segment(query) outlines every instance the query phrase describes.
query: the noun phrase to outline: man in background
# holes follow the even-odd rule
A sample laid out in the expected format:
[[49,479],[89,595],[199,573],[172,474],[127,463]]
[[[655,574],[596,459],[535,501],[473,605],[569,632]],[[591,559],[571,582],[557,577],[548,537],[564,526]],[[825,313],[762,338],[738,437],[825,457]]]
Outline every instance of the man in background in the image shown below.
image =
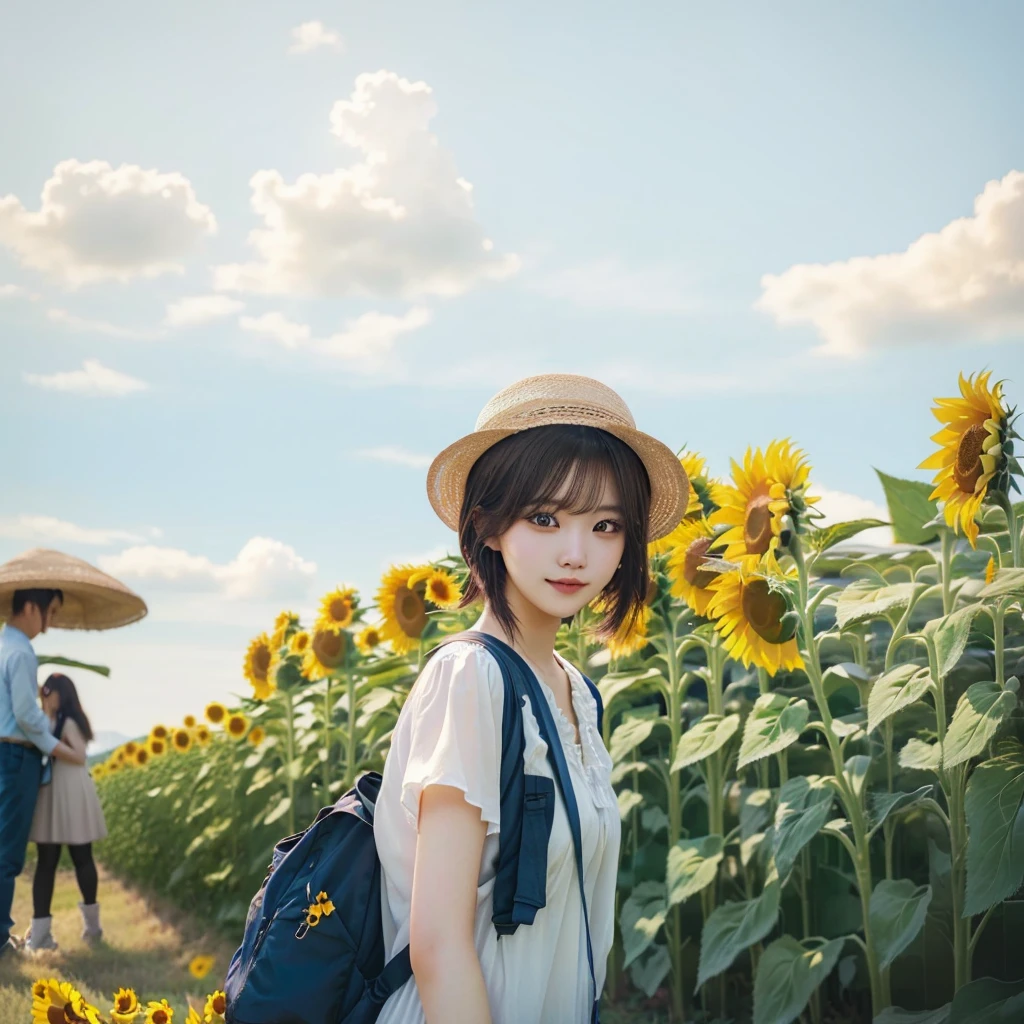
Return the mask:
[[38,663],[31,641],[51,625],[63,602],[63,592],[58,589],[33,588],[15,591],[11,609],[0,609],[0,616],[8,619],[0,634],[0,959],[19,949],[10,933],[14,923],[11,916],[16,879],[22,871],[42,773],[43,757],[49,756],[80,764],[84,762],[82,757],[52,734],[51,726],[38,701]]

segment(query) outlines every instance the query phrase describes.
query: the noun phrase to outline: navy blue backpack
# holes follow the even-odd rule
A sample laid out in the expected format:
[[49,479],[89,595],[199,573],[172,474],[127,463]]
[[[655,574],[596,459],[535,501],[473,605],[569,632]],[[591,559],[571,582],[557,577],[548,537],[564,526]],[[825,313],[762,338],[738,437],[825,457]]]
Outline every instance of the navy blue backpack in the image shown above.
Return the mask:
[[[367,773],[333,806],[322,809],[307,831],[284,839],[274,849],[268,875],[250,905],[242,941],[229,966],[225,983],[227,1024],[373,1024],[386,1000],[412,976],[408,946],[386,964],[381,918],[380,865],[373,834],[373,813],[381,782],[379,773]],[[554,780],[523,772],[524,742],[521,709],[524,696],[528,696],[562,796],[573,837],[593,995],[592,1024],[598,1023],[598,1000],[584,884],[579,813],[556,726],[534,673],[512,648],[487,633],[466,632],[444,641],[469,640],[484,646],[500,665],[505,688],[502,733],[499,853],[493,896],[493,922],[499,937],[531,923],[546,901],[547,848],[555,809]],[[603,710],[597,687],[586,681],[597,702],[599,727]]]

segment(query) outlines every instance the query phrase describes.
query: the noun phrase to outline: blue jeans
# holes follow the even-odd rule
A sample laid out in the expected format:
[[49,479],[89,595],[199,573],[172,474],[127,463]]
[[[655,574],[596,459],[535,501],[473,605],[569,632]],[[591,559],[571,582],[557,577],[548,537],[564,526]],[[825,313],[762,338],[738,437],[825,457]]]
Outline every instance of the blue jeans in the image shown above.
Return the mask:
[[23,868],[40,782],[42,765],[40,751],[9,743],[0,743],[0,947],[7,943],[13,923],[11,914],[16,880]]

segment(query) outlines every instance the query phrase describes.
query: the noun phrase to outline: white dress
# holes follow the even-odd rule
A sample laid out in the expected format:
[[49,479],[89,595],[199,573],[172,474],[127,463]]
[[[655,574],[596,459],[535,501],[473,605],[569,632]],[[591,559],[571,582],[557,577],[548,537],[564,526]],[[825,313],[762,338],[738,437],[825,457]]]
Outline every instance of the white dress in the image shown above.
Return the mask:
[[[499,939],[492,922],[492,895],[499,844],[499,793],[503,684],[499,666],[485,649],[471,642],[453,642],[431,658],[415,683],[396,725],[375,810],[375,839],[382,866],[383,937],[389,960],[408,944],[411,895],[420,794],[426,785],[439,784],[460,788],[488,824],[478,880],[474,935],[494,1024],[589,1024],[591,1005],[591,985],[572,837],[557,783],[554,821],[549,844],[545,907],[539,910],[533,923]],[[597,730],[596,703],[578,670],[562,660],[570,681],[573,706],[580,728],[580,744],[549,688],[538,679],[557,723],[580,813],[585,881],[598,992],[604,987],[607,957],[613,943],[615,891],[620,841],[620,817],[610,778],[612,763]],[[386,1001],[377,1024],[424,1024],[425,1017],[414,977]],[[524,698],[525,771],[554,777],[528,698]]]

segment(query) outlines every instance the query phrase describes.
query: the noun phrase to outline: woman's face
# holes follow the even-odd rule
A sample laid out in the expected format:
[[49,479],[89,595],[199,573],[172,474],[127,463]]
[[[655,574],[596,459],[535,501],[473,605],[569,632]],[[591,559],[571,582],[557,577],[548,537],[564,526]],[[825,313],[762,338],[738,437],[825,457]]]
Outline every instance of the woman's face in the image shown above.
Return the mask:
[[543,509],[516,521],[502,536],[487,540],[487,546],[501,552],[510,582],[528,602],[544,613],[559,619],[572,616],[601,593],[611,580],[622,558],[625,541],[623,518],[618,492],[613,480],[607,476],[598,509],[578,514],[565,510]]
[[59,694],[56,690],[52,690],[48,693],[44,693],[44,688],[41,688],[41,701],[42,707],[45,713],[52,717],[56,716],[60,707],[60,698]]

